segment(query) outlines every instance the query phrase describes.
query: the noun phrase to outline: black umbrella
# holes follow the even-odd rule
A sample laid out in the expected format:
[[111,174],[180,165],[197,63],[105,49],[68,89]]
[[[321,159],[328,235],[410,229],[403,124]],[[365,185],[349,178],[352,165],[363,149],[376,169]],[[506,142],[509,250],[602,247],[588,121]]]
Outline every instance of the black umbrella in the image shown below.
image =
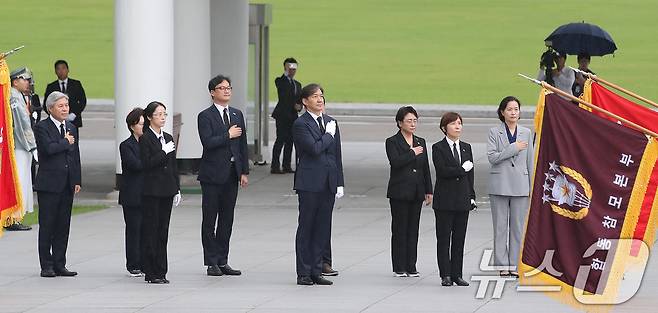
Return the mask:
[[559,27],[545,39],[546,45],[552,47],[557,51],[571,55],[588,54],[591,56],[601,56],[614,53],[617,47],[609,33],[597,26],[592,24],[582,22],[580,23],[571,23],[563,25]]

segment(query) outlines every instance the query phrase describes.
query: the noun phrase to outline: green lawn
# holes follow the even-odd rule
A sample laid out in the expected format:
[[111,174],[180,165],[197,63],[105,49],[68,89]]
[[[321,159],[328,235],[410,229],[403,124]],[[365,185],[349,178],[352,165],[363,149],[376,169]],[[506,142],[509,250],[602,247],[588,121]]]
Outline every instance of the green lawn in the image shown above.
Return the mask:
[[[421,0],[392,1],[388,0],[344,0],[322,1],[296,0],[270,0],[274,9],[271,30],[271,79],[281,74],[281,61],[289,55],[301,61],[298,77],[303,83],[318,82],[324,84],[328,101],[422,103],[459,103],[488,104],[495,103],[508,94],[517,95],[526,103],[535,103],[538,88],[517,77],[518,72],[536,75],[539,56],[544,50],[543,39],[561,24],[583,20],[600,25],[612,35],[619,48],[617,55],[593,59],[591,67],[600,76],[654,100],[658,100],[655,75],[658,71],[657,53],[658,21],[654,16],[658,9],[658,0],[604,1]],[[56,58],[67,58],[71,64],[71,76],[83,80],[90,98],[113,98],[113,0],[62,0],[58,1],[4,0],[2,8],[2,24],[14,30],[0,37],[0,48],[6,50],[24,43],[26,48],[10,59],[10,66],[28,65],[34,69],[41,94],[46,83],[53,80],[52,63]],[[575,56],[567,60],[569,65],[576,65]],[[272,88],[272,99],[277,99]]]
[[[75,215],[95,211],[105,209],[109,207],[106,205],[74,205],[72,209],[72,215]],[[26,225],[33,225],[38,224],[38,206],[35,206],[34,212],[26,214],[23,219],[22,223]]]

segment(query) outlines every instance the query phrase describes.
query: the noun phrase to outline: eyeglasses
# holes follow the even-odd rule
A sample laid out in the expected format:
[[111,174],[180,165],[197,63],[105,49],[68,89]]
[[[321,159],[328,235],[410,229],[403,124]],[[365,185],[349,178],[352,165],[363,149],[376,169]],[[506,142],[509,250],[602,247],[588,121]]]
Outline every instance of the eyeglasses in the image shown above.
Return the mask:
[[168,113],[154,113],[153,116],[158,117],[163,117],[161,116],[167,117],[168,115]]
[[418,123],[418,119],[405,119],[402,121],[408,124],[416,124]]
[[220,86],[213,88],[216,90],[224,91],[226,90],[231,91],[232,89],[232,87],[230,86]]

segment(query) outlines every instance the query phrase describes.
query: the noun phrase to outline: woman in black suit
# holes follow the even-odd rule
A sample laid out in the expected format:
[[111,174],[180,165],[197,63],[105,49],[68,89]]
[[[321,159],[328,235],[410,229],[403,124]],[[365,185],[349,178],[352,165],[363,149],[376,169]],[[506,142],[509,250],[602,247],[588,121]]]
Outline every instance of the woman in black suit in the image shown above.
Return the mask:
[[122,171],[118,203],[122,205],[125,225],[126,268],[131,276],[136,277],[142,276],[140,256],[140,239],[142,216],[141,197],[142,199],[143,169],[140,155],[139,140],[143,133],[144,120],[142,108],[135,108],[126,116],[126,123],[131,135],[119,145],[120,152]]
[[400,107],[396,115],[396,122],[399,129],[398,133],[386,139],[386,152],[391,167],[387,193],[390,203],[392,219],[391,226],[391,249],[393,272],[396,277],[420,277],[416,268],[419,222],[423,200],[427,206],[432,202],[432,186],[425,141],[424,139],[414,135],[418,119],[418,115],[415,109],[410,106]]
[[470,285],[462,278],[463,254],[469,211],[475,208],[475,200],[472,150],[469,144],[460,140],[462,128],[462,118],[457,112],[447,112],[441,117],[440,128],[446,137],[432,146],[433,161],[437,175],[434,193],[434,200],[433,207],[435,214],[437,246],[437,257],[443,286],[450,286],[454,283],[460,286],[466,286]]
[[167,267],[167,251],[168,231],[172,207],[172,203],[177,206],[180,202],[179,179],[177,173],[175,150],[172,136],[163,130],[167,114],[166,108],[162,103],[155,101],[148,104],[144,112],[145,124],[148,128],[140,139],[139,144],[144,177],[142,196],[143,217],[142,226],[142,270],[145,275],[145,280],[150,283],[161,284],[170,282],[166,279]]

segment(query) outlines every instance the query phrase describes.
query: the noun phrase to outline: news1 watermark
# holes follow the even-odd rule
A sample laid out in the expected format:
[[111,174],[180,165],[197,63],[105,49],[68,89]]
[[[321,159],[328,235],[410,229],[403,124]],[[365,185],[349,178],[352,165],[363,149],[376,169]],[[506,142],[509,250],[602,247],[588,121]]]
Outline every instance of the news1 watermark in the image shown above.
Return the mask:
[[[582,257],[583,261],[587,260],[586,264],[581,264],[578,269],[575,281],[572,289],[574,298],[579,302],[585,304],[620,304],[626,302],[636,294],[640,287],[648,261],[649,248],[643,241],[635,239],[599,239],[587,248]],[[493,253],[492,249],[485,249],[482,256],[479,267],[482,272],[491,272],[491,275],[471,275],[471,281],[479,283],[475,298],[483,300],[492,285],[491,299],[497,299],[501,298],[507,282],[517,282],[517,277],[499,274],[502,272],[516,272],[516,266],[490,266]],[[530,271],[518,274],[526,278],[530,278],[543,272],[559,280],[564,274],[556,269],[554,265],[555,250],[547,250],[540,265]],[[525,285],[517,284],[514,289],[518,292],[562,292],[562,285]],[[590,274],[596,271],[600,273],[595,293],[584,291]],[[592,258],[595,252],[601,250],[606,252],[606,258]]]

